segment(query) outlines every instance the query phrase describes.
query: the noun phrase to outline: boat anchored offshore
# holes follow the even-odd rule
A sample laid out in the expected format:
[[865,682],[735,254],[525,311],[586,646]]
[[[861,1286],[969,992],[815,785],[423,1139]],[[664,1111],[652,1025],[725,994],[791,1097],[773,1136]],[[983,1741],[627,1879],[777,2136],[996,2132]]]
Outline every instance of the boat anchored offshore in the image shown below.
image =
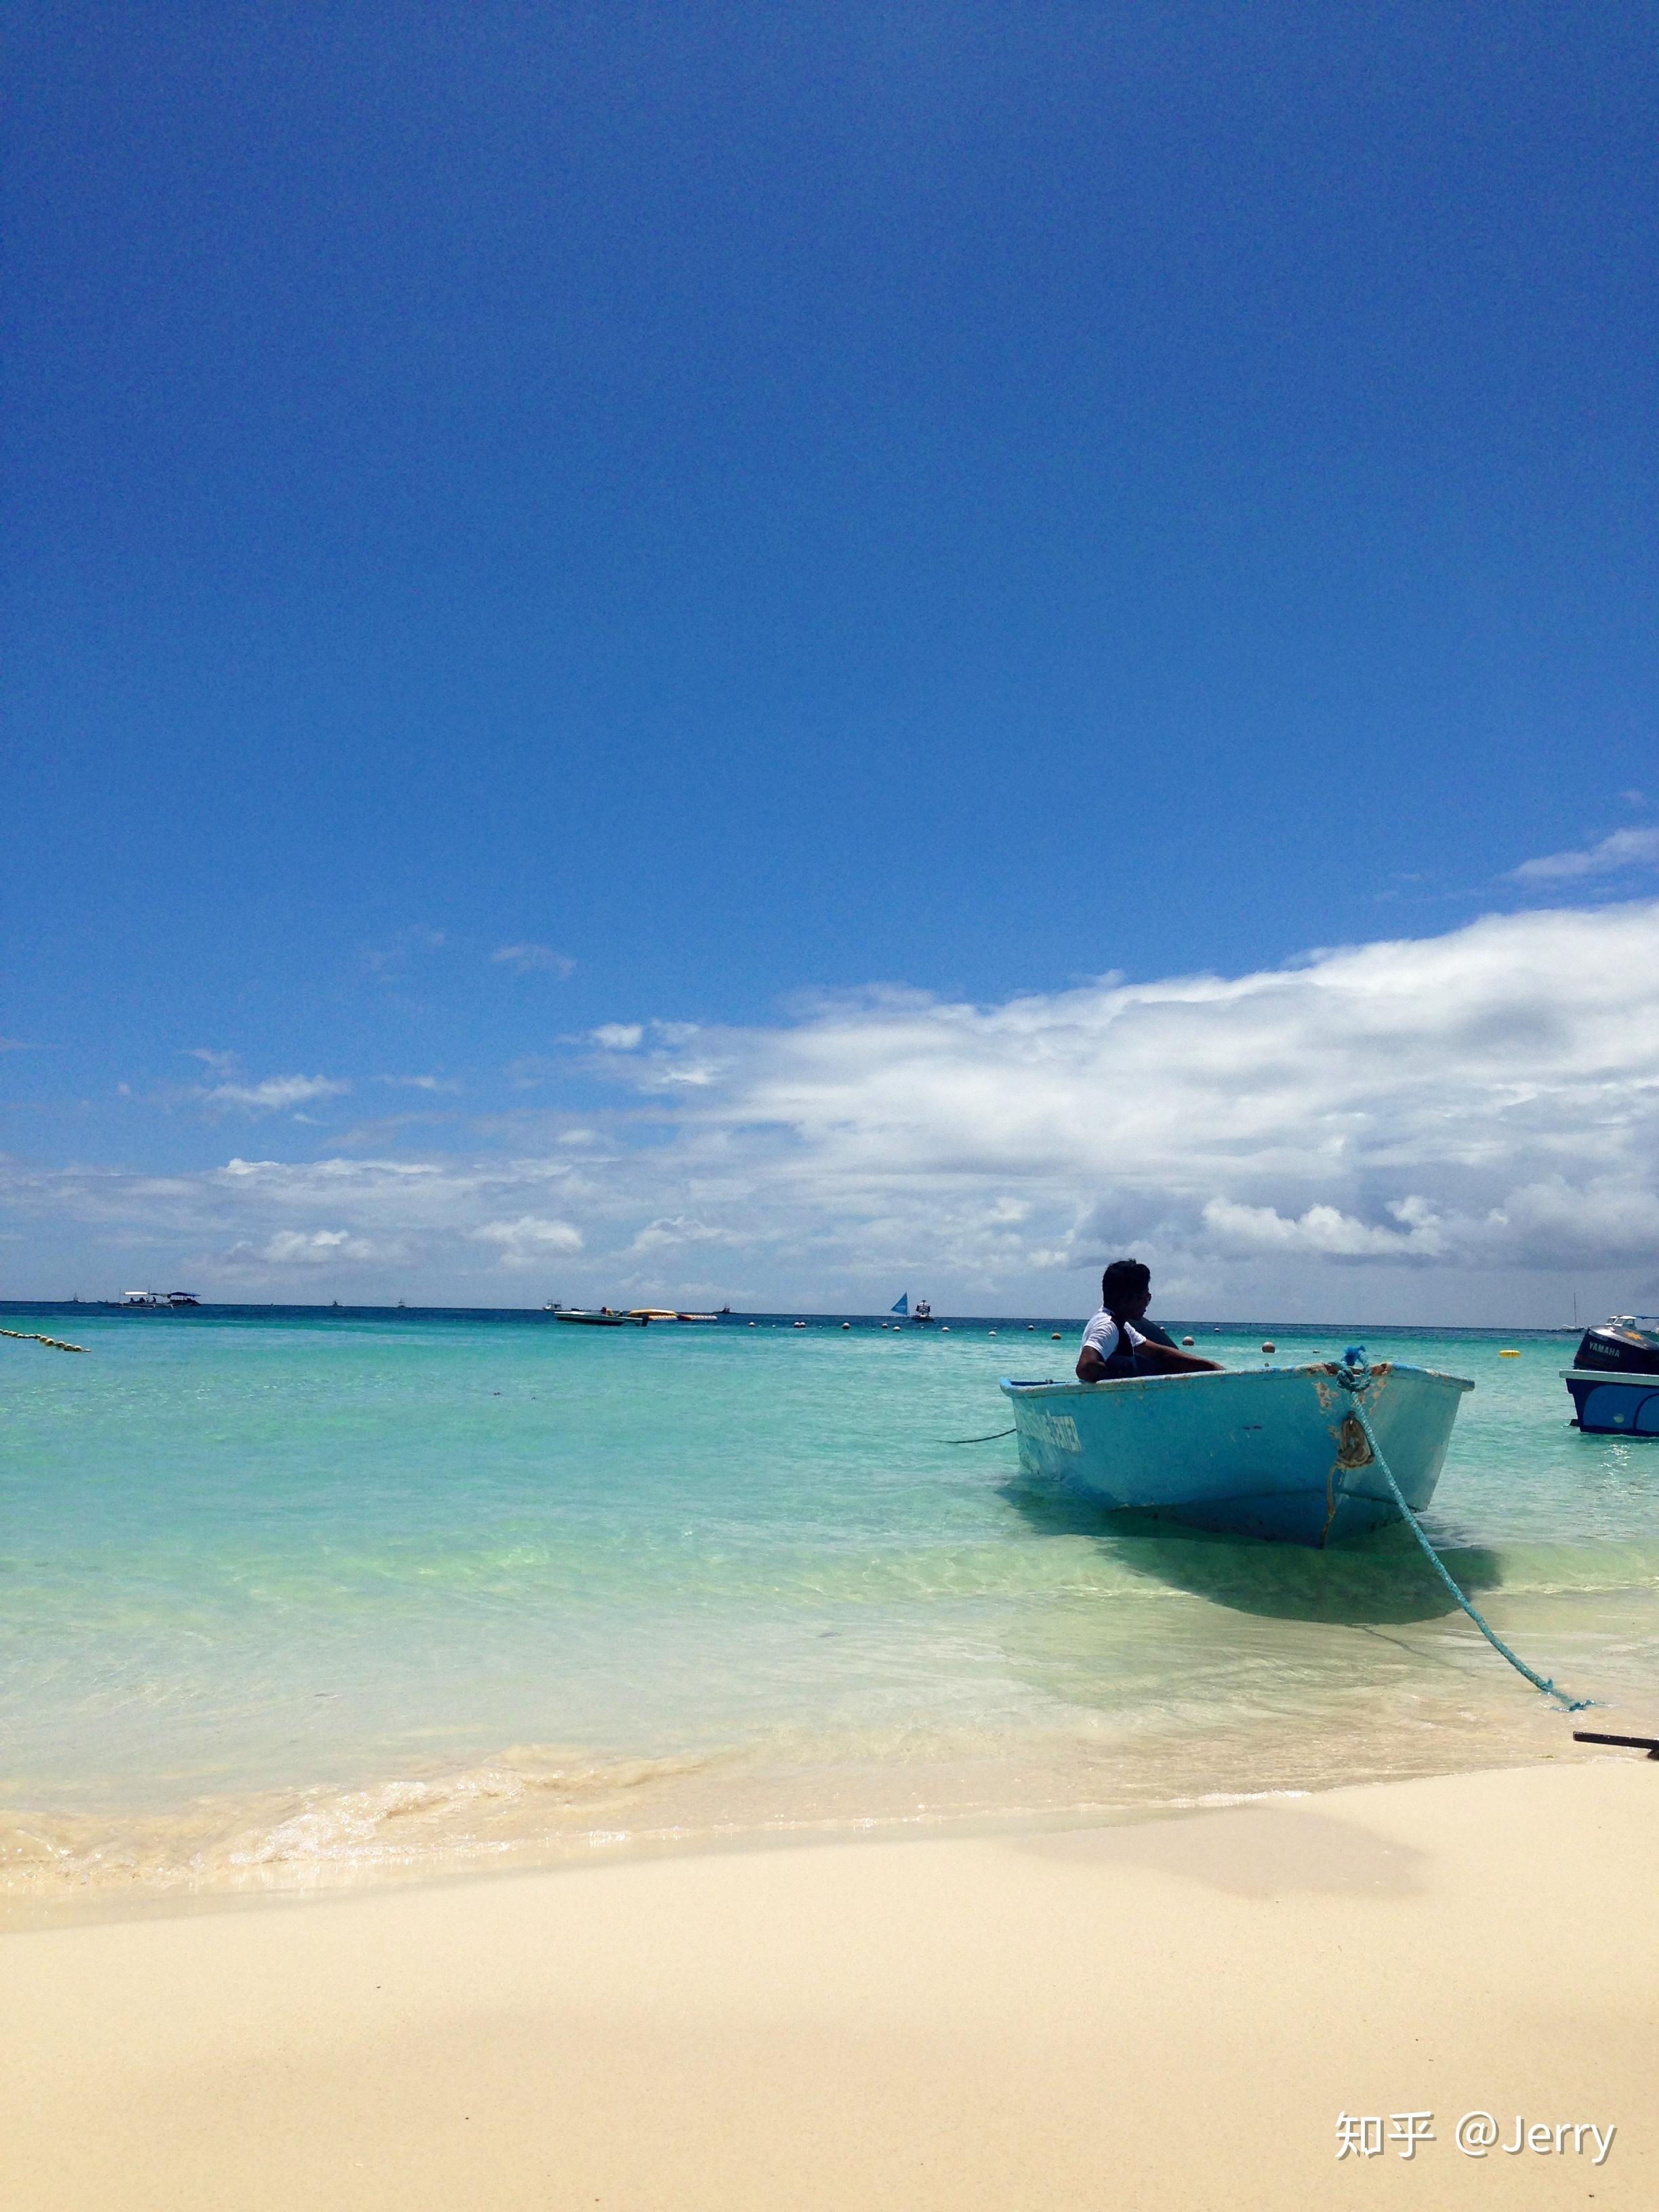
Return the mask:
[[1583,1333],[1571,1369],[1561,1370],[1575,1407],[1575,1424],[1583,1433],[1659,1437],[1659,1316],[1618,1316]]
[[621,1327],[624,1325],[647,1326],[648,1316],[641,1313],[620,1313],[605,1307],[599,1310],[582,1310],[553,1306],[550,1310],[556,1321],[559,1322],[606,1327]]
[[[1291,1368],[1128,1377],[1092,1384],[1003,1380],[1000,1387],[1012,1402],[1022,1469],[1029,1476],[1081,1492],[1110,1509],[1139,1510],[1197,1528],[1320,1547],[1376,1528],[1400,1516],[1333,1361]],[[1371,1367],[1359,1399],[1411,1510],[1427,1506],[1442,1470],[1459,1401],[1474,1383],[1449,1375],[1391,1363]]]

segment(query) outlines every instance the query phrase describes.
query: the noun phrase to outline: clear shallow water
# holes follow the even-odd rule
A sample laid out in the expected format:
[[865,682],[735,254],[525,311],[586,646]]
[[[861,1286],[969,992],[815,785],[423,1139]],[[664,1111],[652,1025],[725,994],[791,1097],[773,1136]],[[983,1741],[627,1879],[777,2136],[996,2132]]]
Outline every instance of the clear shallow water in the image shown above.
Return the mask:
[[[1006,1425],[997,1376],[1067,1373],[1074,1345],[1006,1322],[898,1333],[870,1324],[582,1330],[525,1316],[124,1314],[42,1307],[3,1317],[88,1345],[87,1358],[0,1340],[0,1882],[17,1896],[102,1886],[289,1887],[410,1869],[551,1857],[645,1838],[994,1816],[1098,1817],[1236,1794],[1438,1771],[1571,1751],[1568,1724],[1489,1653],[1399,1529],[1325,1555],[1115,1520],[1021,1487],[1012,1439],[962,1448],[943,1441]],[[1472,1376],[1429,1527],[1477,1603],[1535,1666],[1606,1705],[1599,1725],[1650,1725],[1659,1705],[1659,1446],[1582,1437],[1567,1425],[1566,1338],[1371,1331],[1371,1352]],[[1273,1328],[1281,1363],[1338,1352],[1352,1330]],[[1228,1364],[1261,1364],[1261,1327],[1200,1336]]]

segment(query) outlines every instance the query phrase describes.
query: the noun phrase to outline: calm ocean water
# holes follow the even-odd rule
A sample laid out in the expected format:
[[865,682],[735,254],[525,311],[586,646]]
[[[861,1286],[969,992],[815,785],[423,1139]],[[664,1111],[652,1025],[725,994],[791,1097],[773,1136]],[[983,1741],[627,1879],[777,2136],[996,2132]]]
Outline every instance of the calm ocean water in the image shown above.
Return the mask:
[[[1488,1651],[1398,1528],[1328,1555],[1119,1522],[1022,1488],[1012,1440],[963,1447],[945,1441],[1007,1425],[996,1377],[1069,1373],[1077,1325],[953,1322],[949,1333],[781,1322],[603,1331],[553,1326],[547,1316],[210,1310],[152,1316],[40,1306],[0,1317],[86,1344],[87,1358],[0,1339],[0,1883],[17,1899],[103,1888],[288,1888],[474,1863],[520,1863],[668,1840],[967,1820],[1110,1817],[1232,1796],[1570,1753],[1569,1725]],[[1572,1346],[1563,1336],[1370,1330],[1370,1352],[1473,1377],[1428,1526],[1477,1603],[1540,1670],[1604,1703],[1602,1726],[1650,1725],[1659,1702],[1659,1446],[1578,1436],[1559,1375]],[[1338,1353],[1352,1330],[1276,1327],[1280,1363]],[[1261,1364],[1259,1326],[1200,1337],[1227,1364]]]

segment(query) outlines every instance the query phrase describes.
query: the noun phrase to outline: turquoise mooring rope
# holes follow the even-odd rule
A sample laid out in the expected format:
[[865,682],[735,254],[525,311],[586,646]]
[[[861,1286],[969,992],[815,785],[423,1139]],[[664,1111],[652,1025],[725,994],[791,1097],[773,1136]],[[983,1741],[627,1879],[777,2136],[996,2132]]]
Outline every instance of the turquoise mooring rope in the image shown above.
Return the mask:
[[1342,1387],[1351,1395],[1354,1413],[1401,1513],[1450,1595],[1495,1650],[1538,1690],[1555,1700],[1569,1713],[1589,1709],[1594,1700],[1573,1700],[1525,1663],[1490,1626],[1454,1581],[1404,1498],[1376,1438],[1364,1406],[1362,1394],[1370,1378],[1370,1365],[1362,1347],[1350,1346],[1336,1372]]

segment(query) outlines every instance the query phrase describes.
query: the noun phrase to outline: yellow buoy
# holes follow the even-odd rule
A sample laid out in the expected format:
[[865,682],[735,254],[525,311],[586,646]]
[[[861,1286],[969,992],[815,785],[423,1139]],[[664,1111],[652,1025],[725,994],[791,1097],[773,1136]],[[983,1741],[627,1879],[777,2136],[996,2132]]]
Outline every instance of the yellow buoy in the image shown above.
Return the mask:
[[1499,1352],[1498,1357],[1504,1358],[1517,1358],[1522,1355],[1517,1349],[1504,1349]]

